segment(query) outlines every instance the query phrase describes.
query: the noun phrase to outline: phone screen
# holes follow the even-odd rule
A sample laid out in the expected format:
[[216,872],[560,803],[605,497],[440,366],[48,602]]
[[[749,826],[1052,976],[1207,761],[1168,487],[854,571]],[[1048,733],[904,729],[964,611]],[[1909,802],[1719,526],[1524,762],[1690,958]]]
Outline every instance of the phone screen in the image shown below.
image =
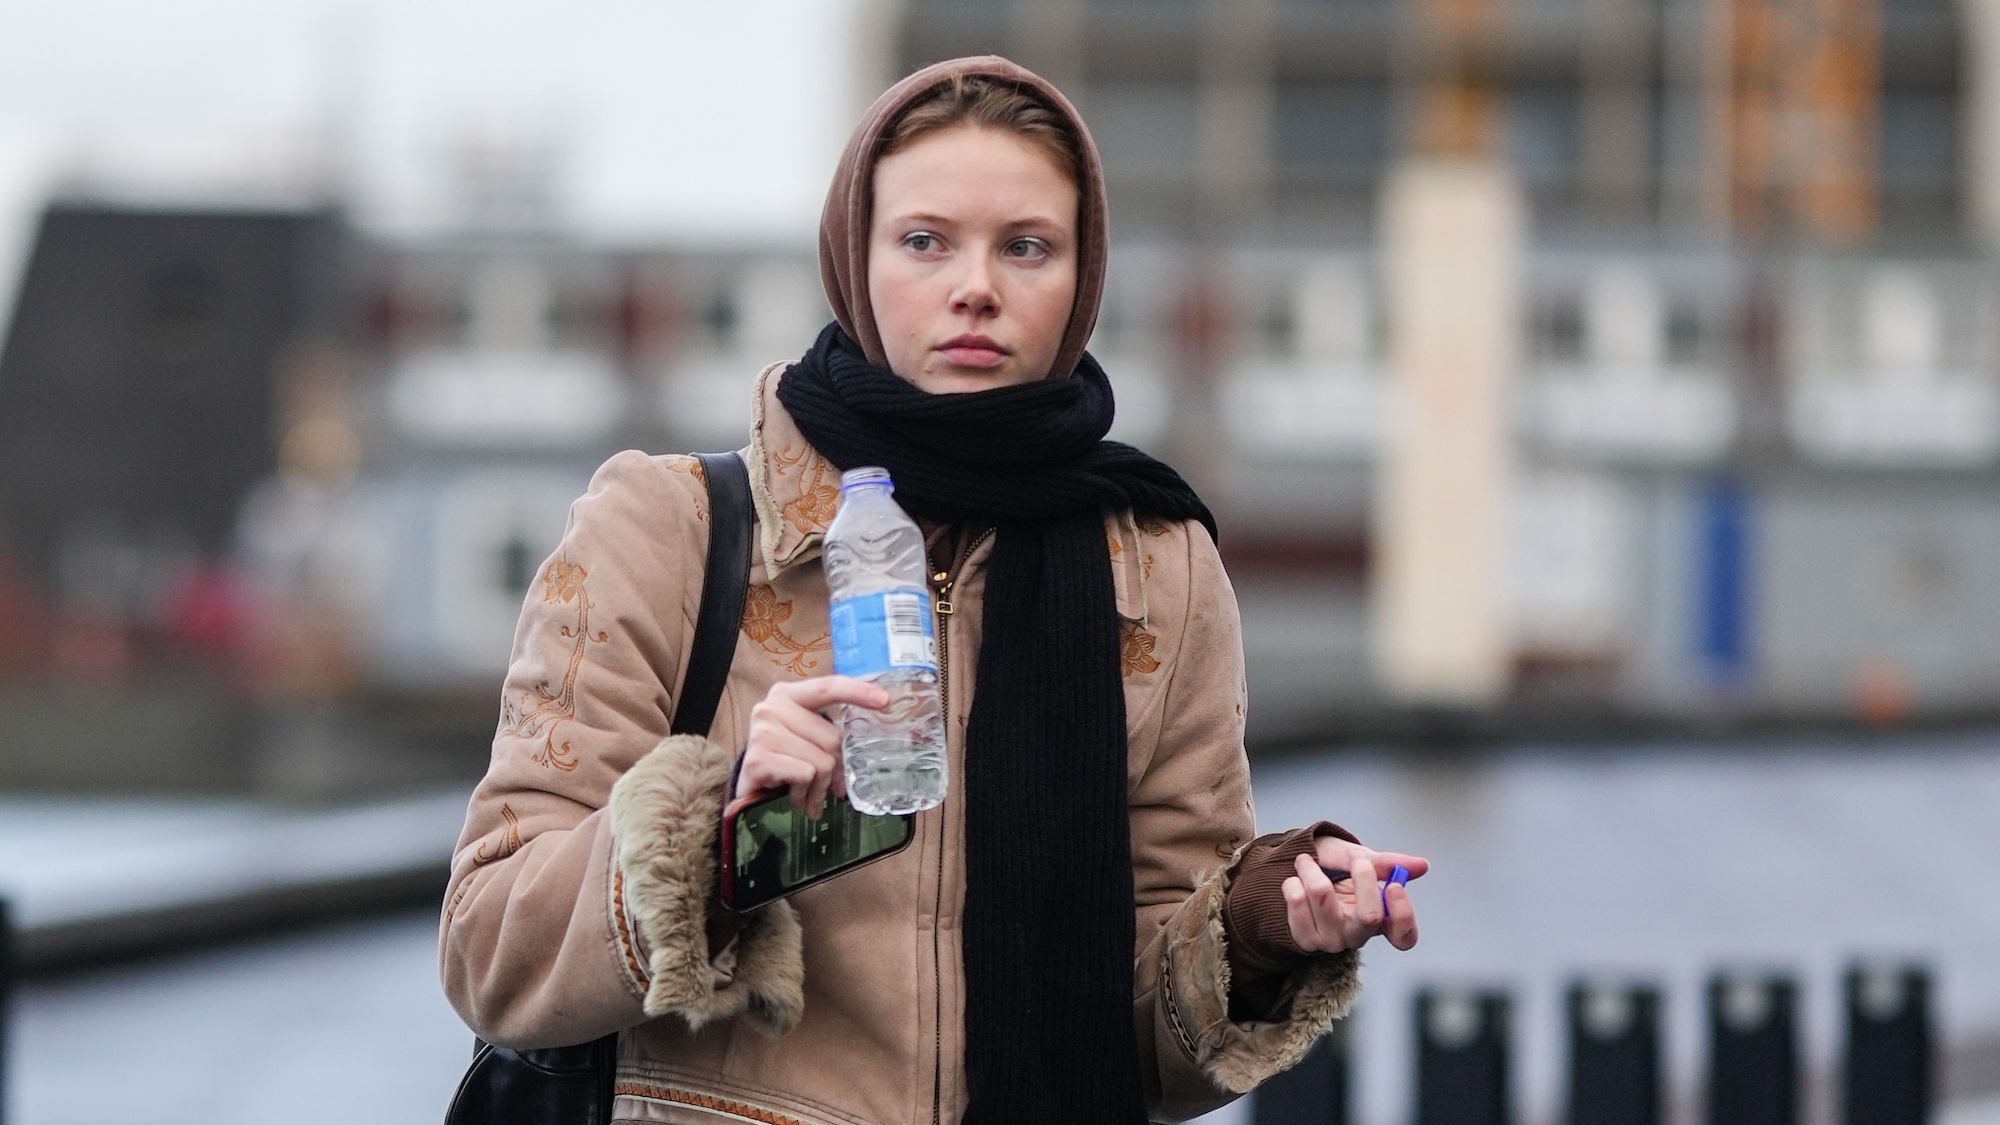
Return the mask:
[[777,792],[732,809],[725,819],[726,840],[723,891],[724,904],[737,911],[758,907],[825,877],[898,850],[909,842],[912,834],[911,816],[873,816],[860,813],[844,798],[828,794],[823,815],[815,821],[793,805],[786,793]]

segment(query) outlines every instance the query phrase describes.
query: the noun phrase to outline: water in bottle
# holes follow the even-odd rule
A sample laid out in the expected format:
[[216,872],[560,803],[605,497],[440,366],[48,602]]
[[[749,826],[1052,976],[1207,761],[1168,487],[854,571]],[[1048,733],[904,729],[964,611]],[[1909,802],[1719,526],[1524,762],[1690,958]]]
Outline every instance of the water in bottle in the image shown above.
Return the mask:
[[947,753],[939,692],[935,626],[926,576],[926,554],[921,530],[892,498],[893,485],[886,469],[866,466],[843,473],[839,509],[824,539],[823,560],[831,597],[830,612],[835,672],[873,682],[889,693],[889,704],[880,710],[846,707],[842,746],[848,798],[856,809],[871,815],[911,813],[941,804],[947,788]]

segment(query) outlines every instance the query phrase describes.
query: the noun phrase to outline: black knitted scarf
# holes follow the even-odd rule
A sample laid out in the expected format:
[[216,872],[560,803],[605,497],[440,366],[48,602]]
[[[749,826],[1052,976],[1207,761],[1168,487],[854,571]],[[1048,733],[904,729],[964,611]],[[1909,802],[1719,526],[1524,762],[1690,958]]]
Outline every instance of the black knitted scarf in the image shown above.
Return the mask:
[[812,446],[840,469],[876,464],[889,469],[898,501],[914,515],[937,522],[988,525],[997,531],[985,588],[982,640],[962,776],[951,796],[966,801],[966,897],[963,944],[968,1125],[1017,1125],[1021,1122],[1138,1125],[1146,1120],[1132,1016],[1135,926],[1127,796],[1127,745],[1117,613],[1103,515],[1115,509],[1168,520],[1197,519],[1215,535],[1212,515],[1175,470],[1129,446],[1103,440],[1114,414],[1110,383],[1088,354],[1072,377],[961,394],[932,395],[867,360],[837,325],[829,325],[808,354],[783,374],[776,393]]

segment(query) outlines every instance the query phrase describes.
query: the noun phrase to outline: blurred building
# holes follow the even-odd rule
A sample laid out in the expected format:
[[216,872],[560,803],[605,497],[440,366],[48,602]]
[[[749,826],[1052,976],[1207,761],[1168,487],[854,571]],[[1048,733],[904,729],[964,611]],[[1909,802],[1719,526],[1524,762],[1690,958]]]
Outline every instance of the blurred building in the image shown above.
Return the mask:
[[[1052,76],[1083,103],[1111,176],[1116,253],[1094,349],[1115,378],[1119,437],[1164,453],[1194,479],[1224,520],[1223,549],[1244,608],[1255,736],[1326,735],[1444,708],[1486,719],[1903,718],[1995,714],[2000,673],[2000,585],[1983,561],[2000,545],[2000,268],[1984,240],[2000,179],[1985,172],[1999,42],[1981,3],[1697,2],[1421,0],[908,0],[868,50],[907,68],[938,57],[998,49]],[[827,315],[809,245],[595,243],[573,236],[549,211],[547,161],[531,153],[474,161],[457,230],[418,237],[358,233],[317,207],[242,213],[61,202],[44,217],[0,364],[0,668],[14,682],[144,691],[148,675],[178,684],[100,726],[105,746],[177,723],[189,746],[227,732],[250,756],[210,764],[308,791],[407,768],[410,744],[451,745],[477,763],[518,610],[593,468],[616,449],[724,449],[742,443],[756,371],[801,352]],[[0,687],[4,739],[43,741],[42,689]]]
[[[1116,378],[1127,423],[1188,468],[1222,511],[1250,630],[1252,673],[1270,729],[1325,729],[1390,702],[1697,718],[1746,713],[1870,718],[1990,711],[2000,679],[2000,595],[1979,564],[2000,514],[1986,498],[2000,454],[2000,354],[1994,336],[2000,18],[1977,0],[1411,0],[907,0],[893,38],[902,70],[956,55],[1003,52],[1051,77],[1078,101],[1104,154],[1118,239],[1106,314],[1094,346]],[[1483,205],[1467,194],[1413,220],[1396,209],[1460,169],[1491,169],[1504,215],[1411,287],[1415,239]],[[1480,404],[1487,418],[1410,463],[1422,436],[1456,423],[1411,403]],[[1452,356],[1424,358],[1425,340],[1466,335],[1496,301],[1506,319]],[[1449,307],[1458,279],[1498,271],[1516,282],[1467,307]],[[1412,683],[1398,683],[1396,650],[1428,648]],[[1418,369],[1442,362],[1427,396]]]
[[0,731],[0,781],[62,784],[108,780],[131,786],[224,784],[239,771],[236,694],[249,640],[251,593],[231,564],[243,501],[277,467],[281,375],[298,362],[301,348],[335,331],[343,231],[330,215],[313,211],[150,210],[62,201],[43,214],[0,356]]
[[1002,52],[1050,77],[1081,105],[1105,157],[1120,233],[1181,237],[1191,229],[1288,242],[1371,235],[1381,187],[1398,159],[1416,150],[1491,150],[1512,164],[1532,197],[1538,230],[1617,234],[1791,233],[1850,243],[1888,232],[1934,243],[1958,233],[1970,198],[1998,190],[1964,154],[1968,132],[1992,115],[1971,98],[1973,72],[2000,66],[1995,45],[1970,34],[1952,0],[1085,0],[906,0],[895,46],[904,69],[959,55]]

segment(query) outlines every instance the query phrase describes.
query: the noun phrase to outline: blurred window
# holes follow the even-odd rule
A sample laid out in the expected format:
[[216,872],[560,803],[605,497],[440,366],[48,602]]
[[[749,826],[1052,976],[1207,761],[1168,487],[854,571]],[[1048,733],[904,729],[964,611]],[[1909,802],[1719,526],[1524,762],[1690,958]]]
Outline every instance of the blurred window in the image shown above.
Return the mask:
[[1388,156],[1390,133],[1390,100],[1386,89],[1380,85],[1356,83],[1281,86],[1276,95],[1275,126],[1278,161],[1283,174],[1293,177],[1345,182],[1367,181],[1379,174]]
[[1106,82],[1093,85],[1089,90],[1087,116],[1104,159],[1112,172],[1165,174],[1184,173],[1196,154],[1196,89],[1192,84],[1164,82]]
[[1579,149],[1579,98],[1571,86],[1530,86],[1515,89],[1508,97],[1506,127],[1508,152],[1525,181],[1533,187],[1561,187],[1573,182]]
[[1576,363],[1582,360],[1585,328],[1583,304],[1575,293],[1564,292],[1541,297],[1535,303],[1532,315],[1533,352],[1537,360],[1548,363]]
[[1928,193],[1949,190],[1955,181],[1958,158],[1958,126],[1955,107],[1949,95],[1929,92],[1897,92],[1885,92],[1881,104],[1880,133],[1881,180],[1886,190]]
[[740,317],[733,286],[723,285],[716,288],[702,310],[701,321],[711,346],[726,351],[734,342],[737,328]]
[[1251,342],[1254,350],[1263,354],[1278,356],[1289,356],[1297,353],[1298,329],[1292,294],[1280,292],[1266,295],[1254,309],[1254,335]]
[[525,596],[535,576],[536,562],[533,549],[518,529],[504,544],[501,551],[499,574],[501,592],[515,598]]
[[1669,364],[1690,365],[1703,362],[1710,358],[1708,346],[1708,328],[1700,308],[1690,301],[1680,299],[1670,301],[1667,311],[1665,327],[1665,357]]

